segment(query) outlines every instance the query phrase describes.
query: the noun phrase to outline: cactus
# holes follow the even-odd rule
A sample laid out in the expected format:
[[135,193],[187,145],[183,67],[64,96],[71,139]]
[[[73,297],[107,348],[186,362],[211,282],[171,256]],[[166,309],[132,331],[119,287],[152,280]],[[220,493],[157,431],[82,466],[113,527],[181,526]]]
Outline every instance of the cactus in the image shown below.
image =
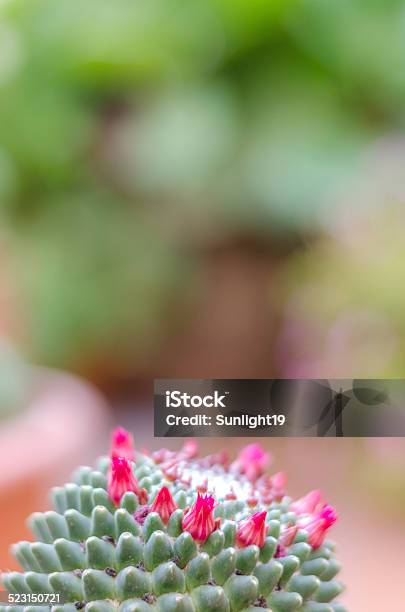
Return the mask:
[[[320,492],[314,491],[294,502],[285,493],[286,478],[283,472],[269,476],[264,471],[268,456],[255,444],[247,446],[230,466],[224,452],[198,459],[196,444],[189,440],[178,453],[164,449],[149,456],[135,451],[131,435],[123,429],[114,431],[110,456],[99,459],[96,469],[81,467],[75,473],[71,483],[52,489],[53,510],[33,514],[28,521],[37,541],[17,543],[12,550],[24,572],[3,573],[2,582],[9,593],[43,594],[56,593],[61,601],[52,606],[52,612],[114,612],[249,612],[269,610],[276,612],[344,612],[344,607],[335,601],[343,589],[336,577],[341,566],[334,556],[334,545],[326,539],[327,532],[336,519],[335,509],[323,503]],[[16,612],[45,612],[50,607],[26,605]],[[17,609],[2,605],[0,612]]]

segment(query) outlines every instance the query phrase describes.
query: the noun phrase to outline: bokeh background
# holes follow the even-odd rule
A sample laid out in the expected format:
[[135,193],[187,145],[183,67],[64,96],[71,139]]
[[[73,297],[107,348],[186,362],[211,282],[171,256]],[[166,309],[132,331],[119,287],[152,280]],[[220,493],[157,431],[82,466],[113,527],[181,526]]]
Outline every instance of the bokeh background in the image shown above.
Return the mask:
[[[102,448],[111,422],[126,421],[134,428],[140,443],[156,447],[148,421],[153,377],[403,377],[405,369],[404,231],[405,227],[405,4],[399,0],[137,0],[0,0],[0,412],[1,508],[10,516],[0,545],[2,565],[8,564],[8,541],[22,536],[26,512],[45,504],[44,489],[69,473],[73,463],[92,460]],[[404,523],[404,441],[271,441],[278,459],[290,470],[293,493],[322,484],[343,516],[337,531],[346,568],[347,601],[353,612],[399,610],[404,600],[398,569]]]

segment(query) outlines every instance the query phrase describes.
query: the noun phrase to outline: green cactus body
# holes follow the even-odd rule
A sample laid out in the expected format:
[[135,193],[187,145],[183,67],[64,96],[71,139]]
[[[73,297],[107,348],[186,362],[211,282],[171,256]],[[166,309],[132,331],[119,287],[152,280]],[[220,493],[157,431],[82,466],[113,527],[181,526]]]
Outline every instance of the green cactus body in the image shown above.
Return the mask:
[[[13,553],[24,571],[2,573],[2,583],[9,593],[56,594],[61,601],[52,606],[52,612],[114,612],[248,612],[270,610],[277,612],[341,612],[345,609],[335,601],[343,587],[336,577],[340,567],[334,557],[333,546],[327,541],[315,548],[308,544],[308,532],[303,528],[297,528],[291,542],[285,542],[285,527],[300,518],[291,508],[291,500],[284,494],[271,496],[259,479],[256,483],[209,458],[202,460],[186,458],[182,452],[175,455],[171,452],[170,462],[136,453],[130,466],[139,488],[147,492],[147,504],[140,505],[139,496],[133,491],[124,492],[118,504],[112,501],[108,483],[109,458],[101,458],[97,471],[84,466],[76,471],[73,482],[54,489],[52,495],[54,510],[34,514],[28,521],[37,541],[14,544]],[[195,507],[198,489],[208,487],[216,499],[212,515],[207,511],[208,537],[197,535],[194,528],[200,524],[200,513],[193,518],[189,509]],[[153,503],[162,487],[168,487],[171,502],[163,500],[161,508],[170,510],[166,513],[153,511]],[[0,612],[49,610],[49,605],[34,607],[28,603],[20,607],[1,605]],[[262,546],[248,542],[260,532]],[[255,532],[255,523],[248,522],[255,512],[260,524]],[[185,516],[190,516],[191,526],[188,530]],[[200,486],[202,473],[206,484]],[[174,465],[176,474],[170,473]]]

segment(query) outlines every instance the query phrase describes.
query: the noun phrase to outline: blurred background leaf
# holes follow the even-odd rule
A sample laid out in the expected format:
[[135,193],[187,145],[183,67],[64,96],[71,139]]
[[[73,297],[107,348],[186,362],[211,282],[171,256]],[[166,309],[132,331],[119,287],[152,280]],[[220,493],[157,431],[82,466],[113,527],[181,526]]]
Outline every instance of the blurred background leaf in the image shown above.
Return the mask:
[[[372,181],[373,171],[367,172],[370,154],[379,143],[400,141],[404,126],[405,79],[401,61],[404,55],[405,6],[399,1],[250,0],[169,1],[157,0],[90,0],[83,5],[76,0],[9,0],[0,4],[0,194],[1,244],[9,273],[1,282],[10,285],[18,315],[16,328],[7,324],[10,317],[4,308],[2,329],[31,360],[74,370],[96,379],[101,386],[120,379],[147,379],[158,371],[191,370],[196,346],[200,346],[199,367],[208,372],[220,357],[227,375],[242,375],[246,364],[235,356],[234,347],[241,343],[251,352],[249,362],[267,376],[294,370],[296,363],[285,343],[284,328],[291,324],[291,298],[308,277],[318,288],[306,293],[306,314],[292,324],[300,338],[313,335],[313,350],[326,334],[334,352],[338,343],[358,341],[345,330],[363,316],[364,335],[376,346],[388,325],[393,336],[404,333],[394,269],[401,254],[402,215],[393,241],[383,209],[392,180],[389,171],[381,178],[378,196],[363,187]],[[358,226],[365,232],[363,256],[360,263],[331,228],[340,227],[347,210],[359,210]],[[404,360],[400,349],[389,348],[372,367],[386,374],[400,371]],[[389,146],[389,162],[402,169],[405,157],[403,148]],[[404,204],[403,191],[395,197],[396,206]],[[379,154],[380,165],[386,166],[387,152]],[[364,222],[372,215],[377,219],[373,228]]]

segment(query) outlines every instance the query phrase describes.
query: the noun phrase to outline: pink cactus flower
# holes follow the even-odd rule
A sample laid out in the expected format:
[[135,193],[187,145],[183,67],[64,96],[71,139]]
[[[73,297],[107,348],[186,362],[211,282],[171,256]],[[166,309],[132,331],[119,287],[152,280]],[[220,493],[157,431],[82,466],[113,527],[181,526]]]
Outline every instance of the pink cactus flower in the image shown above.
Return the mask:
[[336,521],[338,517],[334,508],[329,505],[324,505],[320,512],[313,516],[312,520],[304,526],[308,533],[308,542],[314,549],[318,548],[323,544],[326,534],[329,529]]
[[209,468],[215,466],[220,466],[227,467],[229,463],[229,453],[223,449],[222,451],[205,456],[198,460],[198,463],[201,469]]
[[285,472],[278,472],[271,477],[271,492],[273,499],[277,500],[281,500],[285,496],[285,492],[287,483],[287,476]]
[[213,497],[206,495],[204,497],[198,493],[197,499],[193,506],[188,511],[183,518],[182,525],[183,530],[188,531],[197,542],[204,542],[209,536],[218,526],[218,522],[215,521],[213,512],[215,501]]
[[299,515],[306,514],[310,514],[314,513],[321,501],[322,497],[321,491],[317,490],[312,490],[308,494],[297,500],[290,505],[290,509]]
[[236,535],[236,541],[239,547],[245,547],[253,544],[262,547],[264,546],[266,533],[266,527],[265,522],[267,511],[259,511],[239,523]]
[[135,451],[134,442],[132,434],[125,429],[121,427],[117,427],[112,433],[111,438],[111,444],[110,457],[121,457],[126,459],[129,461],[135,461]]
[[163,522],[163,523],[167,524],[171,515],[178,507],[174,501],[169,489],[164,485],[157,494],[150,508],[150,512],[157,512],[160,516]]
[[171,465],[170,467],[166,468],[163,469],[163,472],[167,480],[174,482],[180,480],[181,480],[182,475],[182,471],[180,469],[178,465]]
[[338,517],[336,510],[330,505],[326,504],[325,504],[322,509],[320,513],[321,518],[322,518],[327,522],[328,526],[329,527],[335,523]]
[[125,457],[115,457],[113,456],[111,460],[111,467],[109,473],[107,490],[112,501],[118,506],[123,495],[127,492],[134,492],[138,497],[140,504],[145,503],[147,499],[147,495],[145,489],[140,489],[137,481],[132,471],[130,462]]
[[270,460],[270,454],[264,451],[262,447],[258,444],[250,444],[243,448],[236,459],[231,466],[232,469],[241,473],[245,474],[250,481],[255,482],[264,472]]
[[274,474],[271,478],[271,485],[273,489],[284,491],[287,485],[287,476],[285,472],[281,471]]
[[293,543],[295,538],[298,531],[298,527],[297,525],[293,525],[289,527],[288,527],[282,532],[280,537],[279,540],[279,544],[285,547],[289,546]]
[[188,439],[184,444],[179,454],[180,454],[182,458],[185,458],[190,459],[195,457],[198,453],[198,443],[193,439]]

